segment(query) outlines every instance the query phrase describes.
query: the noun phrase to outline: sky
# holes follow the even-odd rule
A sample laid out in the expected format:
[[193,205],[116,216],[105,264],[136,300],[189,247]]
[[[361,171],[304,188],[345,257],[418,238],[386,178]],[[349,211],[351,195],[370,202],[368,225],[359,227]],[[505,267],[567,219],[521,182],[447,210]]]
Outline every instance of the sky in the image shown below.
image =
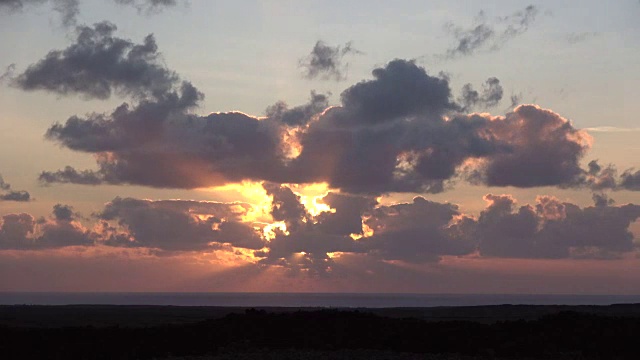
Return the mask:
[[597,1],[379,1],[19,0],[0,1],[0,291],[357,292],[571,294],[640,294],[640,125],[637,120],[640,76],[640,4],[637,0]]

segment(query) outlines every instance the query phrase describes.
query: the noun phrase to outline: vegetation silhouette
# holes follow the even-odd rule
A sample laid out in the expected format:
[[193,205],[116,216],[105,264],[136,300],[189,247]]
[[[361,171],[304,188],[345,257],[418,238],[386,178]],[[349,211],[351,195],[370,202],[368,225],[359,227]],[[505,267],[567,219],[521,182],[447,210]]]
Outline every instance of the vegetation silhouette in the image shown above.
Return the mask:
[[306,351],[318,351],[329,354],[341,351],[376,351],[384,353],[438,354],[474,358],[538,359],[640,359],[640,349],[637,345],[637,336],[640,332],[640,318],[631,316],[623,317],[605,316],[581,312],[566,311],[532,320],[501,321],[490,323],[471,321],[428,321],[416,318],[393,318],[380,316],[366,311],[324,310],[284,312],[274,312],[257,309],[249,309],[242,313],[232,313],[222,317],[193,323],[169,324],[137,327],[125,326],[80,326],[51,328],[37,327],[0,326],[0,353],[4,359],[152,359],[205,356],[215,358],[254,351],[265,353],[297,350]]

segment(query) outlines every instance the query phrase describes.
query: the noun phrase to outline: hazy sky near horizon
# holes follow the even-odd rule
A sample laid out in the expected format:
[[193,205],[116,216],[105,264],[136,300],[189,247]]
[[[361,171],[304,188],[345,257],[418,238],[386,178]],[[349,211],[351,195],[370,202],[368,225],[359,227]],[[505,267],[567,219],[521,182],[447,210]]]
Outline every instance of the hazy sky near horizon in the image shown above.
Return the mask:
[[640,293],[640,125],[636,116],[640,111],[640,4],[637,0],[599,1],[396,1],[0,0],[0,291],[323,291],[489,293]]

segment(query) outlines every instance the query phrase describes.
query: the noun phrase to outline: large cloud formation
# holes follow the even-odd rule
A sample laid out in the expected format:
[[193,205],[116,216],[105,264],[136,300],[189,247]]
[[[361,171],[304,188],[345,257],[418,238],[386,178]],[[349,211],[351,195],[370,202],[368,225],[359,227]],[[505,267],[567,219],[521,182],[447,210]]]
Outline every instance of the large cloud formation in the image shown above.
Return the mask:
[[[114,26],[102,23],[92,28],[81,28],[77,42],[64,51],[52,53],[21,76],[33,73],[29,87],[44,89],[58,93],[108,96],[112,89],[135,96],[136,105],[123,104],[110,114],[93,114],[85,117],[73,116],[64,123],[56,123],[47,132],[46,137],[70,149],[95,154],[99,168],[95,171],[68,168],[58,171],[42,173],[40,178],[44,183],[63,182],[86,184],[138,184],[158,187],[191,188],[214,186],[245,180],[290,183],[326,182],[332,187],[346,192],[376,194],[388,192],[441,192],[456,179],[463,178],[485,185],[527,187],[548,185],[567,186],[578,183],[586,172],[578,164],[589,147],[589,135],[555,113],[532,105],[519,106],[505,116],[460,113],[466,107],[455,102],[447,79],[430,75],[413,61],[395,60],[373,71],[373,79],[362,81],[346,89],[340,96],[341,106],[327,107],[327,97],[313,92],[309,104],[291,108],[280,102],[267,110],[267,117],[259,118],[236,112],[199,116],[189,113],[203,97],[189,82],[180,82],[175,74],[156,63],[157,50],[151,36],[140,45],[113,36]],[[99,69],[66,61],[76,54],[77,47],[84,54],[95,54],[104,50],[111,55]],[[501,94],[497,79],[490,79],[482,96],[467,96],[470,106],[482,101],[491,106]],[[57,76],[57,66],[40,66],[49,63],[70,65],[63,73],[74,75],[77,67],[83,81],[72,76]],[[105,44],[123,44],[115,51]],[[131,67],[137,69],[129,76],[125,75]],[[107,75],[102,69],[113,69]]]
[[8,214],[3,217],[0,227],[0,249],[33,250],[74,246],[92,246],[99,245],[121,247],[141,247],[171,252],[178,251],[199,251],[240,248],[251,249],[262,249],[265,241],[251,222],[243,222],[242,218],[250,210],[251,206],[243,203],[224,203],[170,200],[156,201],[127,198],[116,198],[105,205],[103,210],[94,215],[94,227],[90,229],[84,226],[79,217],[70,206],[55,204],[51,217],[36,219],[28,214]]
[[487,206],[477,217],[463,213],[457,205],[430,201],[418,196],[412,202],[381,206],[373,196],[329,193],[318,199],[332,210],[312,215],[302,203],[301,197],[288,186],[268,183],[264,186],[272,201],[270,214],[274,222],[269,228],[247,216],[253,206],[245,203],[225,203],[173,200],[152,201],[127,198],[115,198],[93,217],[93,228],[86,228],[69,206],[56,205],[50,218],[35,219],[29,214],[10,214],[3,217],[0,226],[0,249],[31,250],[77,246],[103,246],[151,249],[169,254],[173,253],[222,251],[245,258],[250,254],[259,266],[277,266],[296,272],[328,275],[336,268],[336,258],[360,255],[379,262],[434,263],[446,256],[478,256],[492,258],[560,259],[571,258],[613,259],[638,249],[629,226],[640,217],[640,206],[630,204],[617,206],[604,195],[594,195],[594,205],[585,208],[547,196],[539,196],[535,205],[516,206],[516,200],[509,195],[486,195]]

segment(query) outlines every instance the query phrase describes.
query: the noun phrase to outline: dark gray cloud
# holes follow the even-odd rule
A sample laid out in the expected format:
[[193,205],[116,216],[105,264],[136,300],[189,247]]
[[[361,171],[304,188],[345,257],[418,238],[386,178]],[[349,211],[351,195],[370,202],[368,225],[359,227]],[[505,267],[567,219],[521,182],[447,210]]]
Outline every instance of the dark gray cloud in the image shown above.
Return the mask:
[[342,46],[331,46],[326,44],[322,41],[317,41],[309,55],[300,61],[300,66],[305,71],[304,76],[309,79],[320,78],[326,80],[334,80],[338,81],[346,79],[346,73],[348,64],[343,64],[342,60],[346,55],[353,54],[359,54],[359,51],[352,47],[351,41]]
[[[456,205],[435,203],[420,197],[415,198],[413,203],[376,207],[377,201],[374,197],[331,193],[322,198],[321,202],[330,206],[332,210],[312,216],[302,207],[297,196],[287,186],[280,186],[276,188],[281,194],[275,194],[273,199],[274,213],[274,220],[286,218],[287,232],[277,231],[276,237],[267,244],[268,251],[258,251],[255,256],[262,257],[261,264],[282,266],[295,272],[303,270],[315,275],[329,274],[336,266],[330,255],[336,253],[363,254],[379,260],[396,260],[408,262],[435,262],[445,255],[463,255],[472,253],[476,248],[476,243],[467,228],[474,226],[473,220],[461,215]],[[286,216],[276,217],[284,206],[289,210]],[[269,185],[273,190],[277,185]],[[290,227],[291,222],[296,226]]]
[[63,170],[59,170],[54,172],[42,172],[39,176],[40,182],[45,185],[53,183],[69,183],[87,185],[98,185],[104,183],[103,177],[98,173],[88,170],[79,171],[67,165]]
[[508,110],[512,110],[516,108],[517,106],[521,104],[522,100],[522,96],[523,97],[521,93],[517,94],[512,94],[510,97],[510,105],[508,108]]
[[[326,96],[313,93],[308,104],[292,108],[280,103],[268,109],[266,118],[258,118],[235,112],[199,116],[188,113],[203,96],[188,82],[155,97],[144,99],[134,106],[124,104],[109,114],[92,114],[85,117],[72,116],[64,124],[56,123],[47,132],[46,137],[72,150],[92,153],[97,157],[98,170],[81,171],[68,167],[60,171],[43,172],[39,178],[45,183],[114,184],[137,184],[157,187],[188,188],[206,187],[247,180],[287,183],[327,182],[330,186],[347,192],[377,194],[388,192],[442,192],[462,175],[475,183],[493,186],[574,186],[585,173],[578,164],[590,145],[588,135],[554,112],[533,105],[519,106],[504,117],[479,114],[463,115],[458,112],[463,106],[453,101],[447,79],[430,75],[413,61],[395,60],[373,71],[374,79],[360,82],[346,89],[341,95],[341,105],[322,110],[327,102]],[[490,79],[481,100],[491,103],[499,97],[498,80]]]
[[179,78],[175,73],[165,68],[159,58],[158,48],[153,35],[148,35],[141,44],[136,44],[129,40],[115,37],[116,26],[108,22],[100,22],[91,27],[79,26],[76,30],[77,35],[76,42],[65,49],[51,51],[40,61],[30,66],[13,80],[14,85],[24,90],[43,90],[63,95],[78,94],[86,98],[107,99],[115,92],[140,98],[152,97],[161,98],[171,92],[179,83]]
[[367,250],[368,254],[387,260],[398,260],[410,262],[428,262],[439,261],[442,255],[464,255],[472,253],[476,247],[476,241],[470,234],[466,233],[469,219],[462,217],[456,205],[429,201],[421,197],[415,197],[412,203],[387,206],[376,208],[364,222],[373,232],[373,236],[359,240]]
[[472,182],[476,181],[489,186],[535,187],[540,186],[572,186],[585,172],[580,166],[580,161],[590,147],[590,137],[585,131],[576,129],[569,121],[549,110],[542,109],[534,105],[521,105],[506,116],[487,121],[484,134],[499,141],[505,146],[506,150],[489,156],[476,167],[469,178]]
[[488,195],[484,198],[489,202],[489,206],[482,212],[478,220],[475,234],[480,242],[479,251],[482,256],[526,258],[556,258],[579,257],[610,258],[634,250],[633,236],[629,229],[629,225],[640,217],[640,206],[635,205],[611,206],[611,202],[600,195],[593,197],[597,206],[581,208],[571,203],[561,202],[553,197],[545,196],[538,197],[536,207],[527,205],[516,208],[514,199],[507,195]]
[[597,160],[593,160],[588,163],[588,169],[585,173],[579,180],[578,186],[583,186],[589,188],[594,191],[601,191],[610,190],[619,191],[623,190],[634,191],[640,191],[640,172],[633,169],[627,169],[620,174],[615,166],[611,164],[607,164],[606,166],[601,165]]
[[243,217],[251,209],[250,205],[243,203],[224,203],[172,200],[153,201],[128,198],[116,198],[104,206],[103,210],[93,216],[96,222],[91,230],[86,228],[79,221],[80,215],[74,212],[71,206],[56,204],[49,218],[36,219],[28,214],[13,214],[5,215],[0,226],[0,249],[32,250],[73,246],[87,246],[102,245],[120,247],[137,247],[155,249],[165,251],[202,251],[222,249],[230,250],[234,247],[257,250],[264,246],[265,241],[251,222],[242,222]]
[[0,84],[3,84],[4,82],[13,78],[16,67],[16,65],[15,64],[11,64],[7,66],[4,72],[0,76]]
[[30,193],[26,191],[22,190],[17,191],[12,189],[10,184],[4,181],[2,175],[0,175],[0,201],[8,201],[27,202],[32,200]]
[[[104,221],[102,235],[106,244],[111,246],[144,247],[170,251],[191,251],[214,250],[226,244],[236,247],[259,249],[264,246],[264,241],[250,224],[241,222],[241,218],[250,208],[247,204],[233,203],[209,203],[205,202],[173,200],[159,201],[141,200],[129,198],[116,198],[105,206],[104,210],[96,216]],[[122,228],[119,232],[109,221],[115,221]]]
[[9,214],[2,217],[2,223],[0,226],[0,249],[33,250],[68,247],[69,246],[88,246],[93,245],[96,239],[95,234],[82,226],[76,219],[76,215],[71,212],[71,208],[67,206],[58,204],[54,208],[54,212],[50,218],[46,218],[36,219],[32,216],[24,213],[20,214]]
[[634,172],[633,170],[626,170],[621,176],[621,180],[620,187],[627,190],[640,191],[640,170]]
[[453,47],[449,48],[444,56],[446,58],[454,58],[473,55],[479,50],[494,51],[499,50],[508,42],[527,31],[529,27],[534,21],[539,11],[535,5],[530,5],[525,8],[510,15],[489,20],[481,10],[476,19],[476,24],[470,27],[462,27],[449,22],[446,26],[447,32],[455,37],[456,43]]
[[631,204],[617,206],[604,194],[594,194],[594,206],[582,207],[547,196],[538,196],[535,205],[516,206],[516,200],[509,195],[486,195],[487,207],[476,217],[465,214],[454,204],[433,202],[418,196],[408,203],[379,206],[374,197],[331,193],[320,200],[333,210],[313,216],[303,207],[298,196],[288,186],[265,184],[273,199],[272,214],[275,221],[285,221],[287,230],[274,230],[276,236],[266,240],[260,226],[243,220],[252,207],[248,204],[169,200],[152,201],[127,198],[117,198],[106,204],[103,210],[93,216],[97,221],[90,231],[78,221],[79,216],[67,205],[56,205],[50,218],[37,219],[27,214],[10,214],[3,216],[0,225],[0,249],[32,250],[73,246],[103,246],[156,249],[163,252],[206,251],[219,250],[233,252],[235,247],[253,250],[261,266],[279,266],[291,271],[325,276],[338,269],[334,257],[357,255],[378,261],[396,261],[408,263],[438,262],[445,256],[477,256],[503,258],[577,258],[612,259],[637,250],[629,226],[640,217],[640,206]]
[[268,117],[290,126],[298,126],[307,124],[315,116],[327,109],[329,105],[328,100],[328,95],[316,93],[312,91],[310,96],[310,100],[308,104],[290,108],[288,106],[284,101],[280,101],[273,105],[267,108],[266,113]]
[[[580,258],[611,259],[636,250],[629,226],[640,217],[640,206],[633,205],[614,206],[614,202],[602,194],[593,195],[595,206],[581,208],[574,204],[559,201],[551,196],[539,196],[535,205],[515,206],[516,202],[510,195],[485,195],[488,206],[477,218],[463,213],[455,204],[433,202],[417,196],[412,202],[381,206],[372,197],[329,193],[321,201],[330,205],[332,211],[312,216],[301,206],[299,197],[286,186],[268,185],[282,194],[274,196],[274,220],[286,219],[287,231],[276,231],[276,237],[266,244],[267,249],[255,253],[261,260],[260,264],[281,266],[296,272],[304,271],[316,275],[330,274],[336,267],[333,257],[335,253],[364,255],[377,260],[419,263],[440,261],[443,256],[464,256],[476,254],[486,257],[517,258]],[[291,209],[283,217],[281,208]]]
[[[502,99],[504,91],[498,78],[493,77],[488,79],[483,85],[482,94],[475,90],[471,84],[464,85],[459,101],[463,107],[463,111],[469,111],[480,108],[483,109],[490,108],[496,106]],[[512,96],[512,105],[514,100]]]
[[202,117],[188,115],[171,107],[180,107],[184,97],[175,97],[164,103],[145,103],[134,109],[120,108],[110,116],[97,116],[85,119],[70,118],[65,125],[58,124],[49,129],[47,137],[75,150],[99,153],[99,171],[77,171],[71,168],[55,172],[44,172],[39,176],[42,182],[69,182],[91,184],[109,183],[114,184],[130,183],[158,187],[193,188],[212,186],[249,179],[266,178],[270,180],[282,180],[283,150],[280,143],[279,132],[271,128],[269,123],[241,113],[220,113]]
[[290,188],[276,184],[266,183],[263,186],[267,193],[267,195],[272,197],[271,216],[276,221],[284,221],[289,231],[297,231],[297,229],[310,219],[310,215],[307,212],[303,204],[300,203],[300,196],[296,195]]

